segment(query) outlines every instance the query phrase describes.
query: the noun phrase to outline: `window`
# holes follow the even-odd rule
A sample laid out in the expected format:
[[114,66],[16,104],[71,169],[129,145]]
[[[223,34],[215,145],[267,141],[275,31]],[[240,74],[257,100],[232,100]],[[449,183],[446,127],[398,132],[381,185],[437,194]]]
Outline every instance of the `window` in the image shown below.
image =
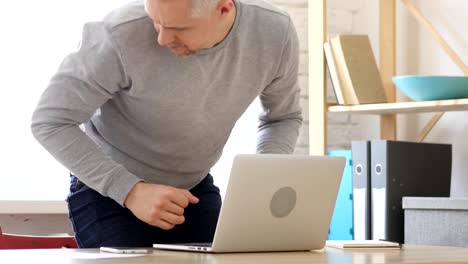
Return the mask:
[[[110,10],[123,4],[129,0],[82,0],[78,1],[62,0],[52,0],[40,1],[26,0],[24,1],[2,1],[0,12],[0,71],[2,75],[2,102],[0,106],[1,119],[3,124],[0,133],[2,151],[1,152],[0,200],[63,200],[68,192],[68,170],[61,166],[33,137],[30,131],[30,118],[39,98],[58,66],[66,55],[77,48],[81,33],[83,22],[99,20]],[[212,171],[216,181],[223,193],[234,153],[242,152],[244,153],[255,152],[255,143],[256,122],[258,109],[254,106],[247,111],[236,127],[233,136],[224,150],[225,154]]]

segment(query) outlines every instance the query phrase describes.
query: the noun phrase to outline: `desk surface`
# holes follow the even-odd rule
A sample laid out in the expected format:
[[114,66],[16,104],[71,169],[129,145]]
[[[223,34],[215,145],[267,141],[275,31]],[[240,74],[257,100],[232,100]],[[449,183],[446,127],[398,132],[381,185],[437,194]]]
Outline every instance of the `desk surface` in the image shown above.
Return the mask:
[[280,253],[247,253],[225,254],[190,253],[182,252],[153,250],[151,254],[128,258],[102,258],[114,255],[101,254],[95,249],[79,249],[21,250],[0,250],[0,263],[12,263],[16,264],[43,263],[53,264],[104,263],[112,264],[123,263],[156,263],[161,264],[166,263],[170,264],[195,263],[211,264],[252,263],[258,264],[269,263],[290,263],[301,264],[324,263],[335,264],[396,263],[468,263],[468,248],[413,246],[404,245],[401,250],[395,249],[362,249],[344,250],[329,248],[320,251]]

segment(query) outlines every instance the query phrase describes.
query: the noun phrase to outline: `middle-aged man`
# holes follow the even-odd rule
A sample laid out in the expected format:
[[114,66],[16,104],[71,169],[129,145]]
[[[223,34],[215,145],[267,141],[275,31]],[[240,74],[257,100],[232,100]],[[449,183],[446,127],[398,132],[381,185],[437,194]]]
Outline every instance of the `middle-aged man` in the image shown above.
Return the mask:
[[101,21],[85,24],[79,49],[66,57],[41,97],[32,119],[32,131],[40,143],[60,162],[71,171],[71,185],[68,199],[69,215],[79,247],[120,246],[150,246],[154,243],[189,242],[205,242],[212,241],[221,205],[219,190],[214,184],[209,171],[219,158],[235,123],[253,100],[259,95],[263,110],[259,118],[257,153],[292,153],[302,121],[297,80],[298,68],[298,44],[297,35],[289,16],[263,1],[223,0],[147,0],[130,3],[112,12]]

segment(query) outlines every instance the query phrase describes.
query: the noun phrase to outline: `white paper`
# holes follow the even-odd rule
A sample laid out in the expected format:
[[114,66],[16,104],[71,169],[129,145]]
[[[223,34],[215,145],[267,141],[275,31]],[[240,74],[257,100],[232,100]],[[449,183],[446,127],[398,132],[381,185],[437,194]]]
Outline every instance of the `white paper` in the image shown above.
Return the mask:
[[338,248],[400,248],[400,247],[399,243],[386,241],[376,240],[347,240],[349,241],[341,240],[328,240],[330,241],[326,241],[326,246]]

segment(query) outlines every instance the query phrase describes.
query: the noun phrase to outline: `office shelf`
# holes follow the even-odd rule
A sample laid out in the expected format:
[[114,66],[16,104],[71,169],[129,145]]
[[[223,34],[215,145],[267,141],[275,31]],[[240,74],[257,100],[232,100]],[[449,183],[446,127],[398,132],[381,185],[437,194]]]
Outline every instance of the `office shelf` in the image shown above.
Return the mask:
[[430,112],[465,111],[463,110],[468,110],[468,97],[463,99],[433,101],[404,102],[389,103],[367,104],[347,106],[339,105],[330,105],[328,108],[328,112],[339,113],[368,114],[380,115],[383,114],[415,113]]
[[[309,136],[310,154],[317,155],[327,154],[327,113],[336,113],[367,114],[380,115],[380,139],[397,140],[397,129],[396,114],[405,113],[427,113],[432,112],[436,113],[421,133],[419,138],[423,139],[440,118],[443,112],[452,111],[468,111],[468,98],[464,99],[433,101],[405,102],[396,102],[396,89],[391,78],[396,75],[396,0],[379,0],[379,51],[380,72],[389,103],[357,105],[352,106],[330,105],[327,102],[325,57],[322,46],[327,39],[327,21],[326,17],[327,11],[327,0],[308,0],[309,66],[309,121]],[[403,1],[410,9],[424,26],[429,27],[431,34],[437,37],[437,33],[418,13],[408,0]],[[449,54],[453,55],[446,43],[442,43],[443,47]],[[461,68],[465,67],[461,61]],[[457,57],[456,54],[450,58]]]

